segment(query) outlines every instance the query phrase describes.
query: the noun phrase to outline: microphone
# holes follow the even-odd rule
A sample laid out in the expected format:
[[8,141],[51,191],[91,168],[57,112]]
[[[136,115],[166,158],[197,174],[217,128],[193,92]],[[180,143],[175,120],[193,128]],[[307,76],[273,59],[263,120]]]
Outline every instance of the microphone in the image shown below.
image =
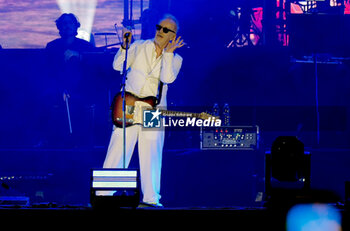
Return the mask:
[[131,36],[131,32],[125,32],[124,35],[125,43],[128,48],[130,41],[129,40],[129,36]]

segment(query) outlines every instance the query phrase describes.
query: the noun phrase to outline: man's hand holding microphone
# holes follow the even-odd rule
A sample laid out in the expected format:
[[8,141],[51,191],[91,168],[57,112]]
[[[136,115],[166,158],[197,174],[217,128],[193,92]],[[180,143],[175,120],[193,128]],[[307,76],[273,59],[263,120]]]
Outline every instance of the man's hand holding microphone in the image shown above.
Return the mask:
[[127,29],[128,28],[123,28],[122,31],[123,37],[123,41],[122,48],[126,49],[127,48],[127,44],[129,48],[129,46],[131,41],[132,35],[132,34],[131,30]]

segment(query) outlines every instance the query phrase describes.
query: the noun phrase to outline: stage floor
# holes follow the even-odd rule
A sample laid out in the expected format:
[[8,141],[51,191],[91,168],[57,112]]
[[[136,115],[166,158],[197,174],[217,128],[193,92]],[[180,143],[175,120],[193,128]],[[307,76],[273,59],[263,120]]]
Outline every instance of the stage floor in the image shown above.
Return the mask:
[[[28,228],[47,229],[59,227],[69,228],[73,227],[84,228],[101,227],[112,228],[152,228],[160,229],[179,228],[183,229],[192,228],[215,228],[215,230],[227,229],[236,230],[286,230],[286,212],[282,209],[269,209],[262,207],[212,207],[214,208],[204,207],[152,208],[114,208],[99,210],[92,209],[91,207],[67,206],[53,208],[35,208],[31,207],[5,208],[0,208],[0,219],[3,224],[7,223]],[[343,209],[339,209],[342,215],[343,223],[343,230],[348,230],[349,211]]]
[[278,229],[283,227],[284,219],[272,214],[264,208],[249,208],[241,207],[219,208],[196,207],[194,208],[138,208],[134,209],[130,208],[120,208],[99,210],[95,210],[89,207],[64,207],[60,208],[0,208],[0,219],[3,221],[12,221],[19,225],[24,224],[25,227],[37,227],[46,222],[52,227],[64,225],[71,225],[85,226],[96,225],[107,226],[111,228],[120,226],[132,228],[141,227],[158,227],[167,229],[172,227],[176,228],[192,226],[199,228],[211,226],[220,227],[245,227],[244,230],[258,230],[255,228],[270,228],[274,227]]
[[[10,224],[15,227],[42,229],[77,227],[104,227],[111,229],[120,228],[142,228],[152,226],[167,230],[172,227],[181,229],[189,227],[204,228],[243,230],[286,230],[286,210],[271,210],[264,207],[250,206],[252,199],[260,191],[259,182],[263,175],[256,174],[255,166],[262,167],[263,161],[255,161],[253,153],[237,153],[221,152],[216,155],[210,152],[188,151],[165,151],[164,160],[163,189],[165,193],[162,198],[165,208],[128,208],[95,210],[88,206],[90,185],[90,172],[92,168],[100,166],[105,156],[105,150],[102,148],[93,150],[73,149],[0,149],[1,176],[13,176],[0,182],[5,184],[0,188],[9,197],[12,192],[30,197],[30,207],[0,207],[0,224]],[[343,150],[333,150],[313,150],[312,184],[334,191],[344,197],[344,181],[349,179],[349,149]],[[348,211],[340,208],[343,218],[343,230],[348,230],[350,218]],[[40,200],[54,203],[37,205],[33,205]],[[330,164],[337,167],[337,171],[329,171]],[[213,181],[206,180],[217,176],[226,176]],[[216,187],[228,182],[230,187]],[[214,156],[215,166],[211,165]],[[212,172],[217,175],[211,176]],[[213,182],[217,185],[209,184]]]

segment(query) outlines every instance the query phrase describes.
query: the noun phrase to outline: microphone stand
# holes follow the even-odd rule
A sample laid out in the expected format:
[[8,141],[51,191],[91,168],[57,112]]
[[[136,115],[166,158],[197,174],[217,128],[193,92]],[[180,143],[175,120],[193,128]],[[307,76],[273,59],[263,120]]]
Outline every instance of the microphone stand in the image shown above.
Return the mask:
[[126,154],[126,105],[125,92],[127,69],[128,48],[129,44],[129,37],[127,36],[125,36],[126,41],[125,54],[125,59],[123,64],[123,68],[122,87],[121,95],[122,97],[122,101],[123,123],[123,167],[125,170],[126,166],[125,160]]
[[68,101],[69,95],[67,91],[64,91],[65,99],[66,108],[67,112],[68,121],[70,134],[72,134],[72,127],[70,113],[69,107],[69,103]]

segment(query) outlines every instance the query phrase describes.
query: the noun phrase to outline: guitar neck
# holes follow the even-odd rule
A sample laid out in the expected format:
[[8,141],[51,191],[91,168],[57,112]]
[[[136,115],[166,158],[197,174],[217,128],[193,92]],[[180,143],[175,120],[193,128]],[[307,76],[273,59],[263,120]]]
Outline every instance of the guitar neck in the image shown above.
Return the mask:
[[174,111],[164,110],[160,110],[160,112],[161,112],[163,116],[174,117],[192,117],[201,118],[201,113],[184,112],[180,111]]

